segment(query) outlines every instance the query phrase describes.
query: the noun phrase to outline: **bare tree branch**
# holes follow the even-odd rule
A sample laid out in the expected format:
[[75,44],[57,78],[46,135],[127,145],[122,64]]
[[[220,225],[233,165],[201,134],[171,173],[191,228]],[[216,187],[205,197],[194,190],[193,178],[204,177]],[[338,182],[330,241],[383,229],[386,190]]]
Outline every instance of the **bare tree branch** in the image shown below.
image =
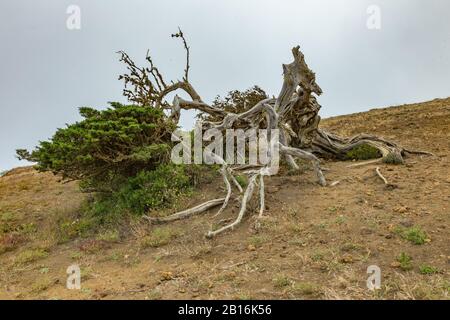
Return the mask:
[[[319,112],[321,107],[316,98],[323,93],[316,81],[316,75],[308,66],[299,46],[293,48],[292,53],[294,61],[288,64],[283,64],[283,85],[278,97],[259,100],[252,106],[239,109],[234,106],[226,110],[216,104],[210,105],[205,103],[189,81],[190,59],[190,49],[181,28],[172,37],[181,38],[186,54],[186,64],[182,81],[167,83],[147,52],[147,58],[150,68],[139,68],[124,51],[120,51],[121,59],[126,65],[129,73],[119,77],[125,83],[124,94],[130,101],[146,106],[170,110],[169,119],[178,124],[181,110],[196,110],[210,116],[203,123],[205,129],[212,128],[223,130],[236,128],[255,129],[280,129],[279,140],[274,142],[291,167],[297,171],[299,167],[293,158],[299,158],[310,162],[315,172],[320,185],[325,186],[326,182],[318,157],[343,159],[350,150],[362,145],[369,145],[379,150],[382,158],[354,165],[358,166],[383,161],[389,163],[404,163],[403,154],[430,154],[422,151],[411,151],[385,139],[373,135],[363,134],[348,138],[338,136],[319,128],[320,119]],[[222,165],[221,172],[226,191],[226,197],[211,200],[186,210],[161,218],[145,217],[152,222],[169,222],[205,212],[214,207],[222,205],[215,216],[220,215],[227,207],[232,195],[232,184],[237,188],[240,194],[241,207],[235,221],[219,229],[208,231],[207,237],[212,237],[234,228],[242,222],[253,194],[255,186],[259,184],[259,218],[263,215],[265,207],[265,187],[264,176],[274,174],[268,165],[249,165],[230,167],[225,160],[216,156],[216,162]],[[183,91],[189,95],[190,100],[186,100],[176,95],[171,103],[164,100],[168,95],[178,90]],[[244,192],[235,176],[237,171],[248,176],[248,184]],[[376,172],[386,185],[389,185],[377,166]],[[336,185],[338,181],[331,184]]]

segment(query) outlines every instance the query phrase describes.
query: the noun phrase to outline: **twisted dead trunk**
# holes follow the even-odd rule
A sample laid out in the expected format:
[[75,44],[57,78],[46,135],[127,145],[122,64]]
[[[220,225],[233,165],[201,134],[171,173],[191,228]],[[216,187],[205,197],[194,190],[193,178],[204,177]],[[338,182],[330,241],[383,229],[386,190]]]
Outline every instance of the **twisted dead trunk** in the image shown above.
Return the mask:
[[[276,148],[293,169],[298,169],[295,159],[299,158],[310,162],[316,174],[318,183],[325,187],[326,180],[321,169],[319,157],[343,159],[350,150],[362,145],[369,145],[378,149],[382,157],[378,161],[382,160],[388,163],[403,163],[403,156],[407,153],[428,153],[407,150],[393,142],[369,134],[361,134],[351,138],[341,137],[320,128],[320,107],[316,97],[322,95],[322,90],[316,82],[315,75],[306,63],[299,46],[292,48],[294,62],[283,65],[283,85],[277,99],[264,99],[242,113],[231,113],[204,102],[192,85],[188,82],[189,62],[189,48],[183,34],[180,29],[173,37],[181,37],[187,53],[185,73],[183,80],[167,84],[148,56],[147,60],[151,63],[151,69],[137,68],[128,56],[122,52],[122,59],[128,66],[132,74],[122,76],[126,84],[133,84],[134,90],[125,89],[124,94],[129,96],[130,100],[137,102],[145,101],[148,106],[170,110],[170,119],[175,122],[179,121],[181,109],[194,109],[210,116],[215,121],[204,121],[203,127],[223,130],[236,128],[259,129],[279,129],[280,133],[277,141],[270,141],[271,147]],[[216,163],[222,164],[221,171],[227,192],[226,197],[208,201],[193,208],[185,210],[163,218],[146,217],[152,222],[167,222],[185,218],[207,211],[214,207],[222,205],[216,215],[221,214],[227,207],[234,188],[241,196],[241,207],[235,221],[217,230],[210,230],[206,236],[211,237],[236,227],[242,220],[247,212],[248,204],[254,193],[255,187],[259,185],[260,208],[258,217],[262,217],[264,210],[264,178],[276,174],[269,165],[251,166],[233,166],[215,154]],[[177,90],[185,91],[192,99],[186,100],[176,95],[171,103],[165,101],[165,96]],[[248,185],[243,191],[234,177],[238,172],[248,175]],[[141,97],[141,93],[148,95]]]

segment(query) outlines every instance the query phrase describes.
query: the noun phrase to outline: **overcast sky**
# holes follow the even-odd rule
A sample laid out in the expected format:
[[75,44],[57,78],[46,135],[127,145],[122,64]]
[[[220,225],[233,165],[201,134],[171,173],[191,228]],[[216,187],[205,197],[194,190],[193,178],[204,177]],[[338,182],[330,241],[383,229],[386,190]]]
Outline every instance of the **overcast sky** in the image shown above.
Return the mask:
[[[1,0],[0,8],[0,171],[25,164],[15,159],[15,148],[33,148],[41,140],[49,139],[58,127],[79,120],[78,107],[85,106],[104,108],[108,101],[125,101],[121,94],[122,84],[116,77],[125,70],[118,60],[117,50],[126,50],[139,64],[144,62],[146,50],[150,49],[155,62],[168,80],[182,77],[185,60],[181,43],[169,37],[180,26],[185,33],[191,47],[191,65],[190,80],[205,100],[209,102],[218,94],[223,95],[231,89],[243,89],[258,84],[270,94],[278,95],[282,81],[281,64],[291,62],[291,47],[300,45],[310,66],[317,73],[317,81],[325,93],[318,99],[323,107],[321,113],[324,117],[361,111],[377,107],[429,100],[434,98],[450,96],[450,1],[446,0],[248,0],[145,0],[114,1],[110,0]],[[81,8],[81,30],[69,30],[66,26],[68,6],[74,4]],[[367,7],[377,5],[381,10],[381,29],[367,29]],[[183,113],[182,127],[190,128],[194,122],[192,113]]]

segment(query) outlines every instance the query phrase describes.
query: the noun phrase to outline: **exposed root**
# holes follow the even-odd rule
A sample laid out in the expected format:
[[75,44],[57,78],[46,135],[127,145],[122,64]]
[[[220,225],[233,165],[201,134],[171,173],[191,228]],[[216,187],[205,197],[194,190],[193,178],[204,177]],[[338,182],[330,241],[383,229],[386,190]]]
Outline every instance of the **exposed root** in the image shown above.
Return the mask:
[[404,153],[405,152],[410,154],[421,155],[436,156],[433,153],[425,151],[419,150],[414,150],[404,149]]
[[377,163],[381,163],[382,161],[382,160],[380,157],[379,159],[371,160],[367,161],[354,164],[347,166],[347,168],[352,168],[368,165]]
[[375,169],[376,173],[383,181],[385,185],[388,185],[389,184],[386,178],[381,174],[380,169],[379,167],[375,167],[377,168]]
[[242,186],[241,186],[232,173],[232,170],[228,167],[227,169],[233,183],[239,191],[241,194],[243,191]]
[[153,217],[145,216],[143,217],[151,222],[163,223],[161,222],[169,222],[177,220],[186,218],[196,214],[198,214],[206,211],[223,203],[224,203],[225,199],[226,198],[220,198],[218,199],[214,199],[201,204],[197,206],[165,217]]
[[362,134],[349,138],[345,138],[328,132],[322,129],[318,129],[317,134],[312,145],[312,149],[314,153],[322,156],[340,159],[345,159],[348,152],[357,147],[363,145],[369,145],[379,150],[382,157],[382,161],[386,163],[399,164],[404,164],[403,156],[406,151],[404,148],[395,143],[376,136],[366,134]]
[[316,156],[309,152],[296,148],[288,147],[281,145],[280,148],[280,152],[288,154],[292,156],[294,156],[307,160],[311,161],[312,163],[318,179],[319,184],[323,186],[326,186],[326,180],[320,168],[320,161]]
[[228,173],[227,167],[224,165],[221,170],[222,176],[227,189],[227,194],[223,203],[223,204],[219,210],[214,216],[215,217],[221,214],[223,211],[227,206],[232,193],[231,185],[227,177]]
[[240,223],[246,211],[248,203],[251,200],[256,182],[257,175],[254,175],[250,177],[249,182],[243,197],[241,207],[238,215],[235,221],[234,222],[219,229],[214,231],[209,231],[206,235],[207,238],[211,238],[229,229],[232,229]]
[[397,185],[389,183],[387,179],[382,175],[379,167],[376,167],[375,171],[378,176],[381,180],[382,179],[385,185],[386,189],[391,190],[392,190],[398,187]]
[[264,180],[264,176],[262,175],[260,175],[260,208],[258,217],[261,218],[263,215],[265,207],[265,191]]
[[340,182],[340,180],[338,180],[333,182],[328,186],[333,187],[339,184]]

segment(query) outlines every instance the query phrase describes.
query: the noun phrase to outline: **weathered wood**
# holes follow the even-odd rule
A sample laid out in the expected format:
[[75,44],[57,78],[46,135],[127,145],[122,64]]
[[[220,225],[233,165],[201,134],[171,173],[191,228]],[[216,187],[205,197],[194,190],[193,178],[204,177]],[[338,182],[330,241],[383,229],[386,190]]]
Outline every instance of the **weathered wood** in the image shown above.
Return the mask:
[[[407,153],[430,154],[422,151],[410,151],[392,142],[379,137],[363,133],[350,138],[341,137],[321,129],[319,112],[321,108],[316,97],[322,95],[322,90],[316,82],[316,75],[308,66],[299,46],[292,49],[294,61],[288,64],[283,64],[283,85],[278,97],[265,99],[257,103],[241,113],[232,113],[205,103],[189,81],[189,47],[181,29],[173,37],[181,38],[186,52],[186,65],[184,77],[181,81],[173,82],[169,85],[165,81],[149,56],[147,55],[151,68],[138,68],[125,52],[121,52],[121,60],[127,64],[130,74],[121,76],[125,83],[124,93],[130,100],[147,106],[169,110],[171,120],[178,124],[181,109],[194,109],[210,116],[215,121],[203,121],[203,129],[214,128],[221,130],[236,128],[257,129],[280,129],[278,149],[292,168],[299,170],[294,158],[300,158],[311,162],[320,185],[325,186],[326,180],[321,169],[319,157],[343,159],[349,151],[356,147],[366,144],[374,147],[380,151],[382,157],[375,162],[404,163],[403,156]],[[225,198],[211,200],[193,208],[176,213],[167,217],[157,218],[146,217],[151,221],[168,222],[188,217],[208,210],[222,204],[216,216],[222,213],[229,203],[232,193],[230,179],[241,195],[243,191],[234,175],[238,171],[248,175],[249,181],[245,191],[242,196],[240,209],[236,220],[230,224],[218,229],[207,233],[207,237],[213,237],[227,230],[233,229],[242,221],[255,188],[259,180],[259,194],[260,206],[258,218],[263,216],[265,202],[264,176],[273,174],[268,165],[230,167],[222,158],[217,163],[222,164],[221,172],[227,192]],[[192,100],[184,100],[176,94],[171,104],[165,100],[167,95],[178,90],[185,91]],[[387,181],[377,167],[376,172],[387,186]],[[135,90],[127,90],[127,84],[131,84]],[[362,164],[375,163],[371,161]]]
[[189,209],[181,211],[177,213],[170,215],[166,217],[155,217],[143,216],[151,222],[155,222],[160,223],[165,222],[169,222],[186,218],[196,214],[198,214],[206,211],[221,204],[225,202],[225,198],[220,198],[216,199],[213,199]]

